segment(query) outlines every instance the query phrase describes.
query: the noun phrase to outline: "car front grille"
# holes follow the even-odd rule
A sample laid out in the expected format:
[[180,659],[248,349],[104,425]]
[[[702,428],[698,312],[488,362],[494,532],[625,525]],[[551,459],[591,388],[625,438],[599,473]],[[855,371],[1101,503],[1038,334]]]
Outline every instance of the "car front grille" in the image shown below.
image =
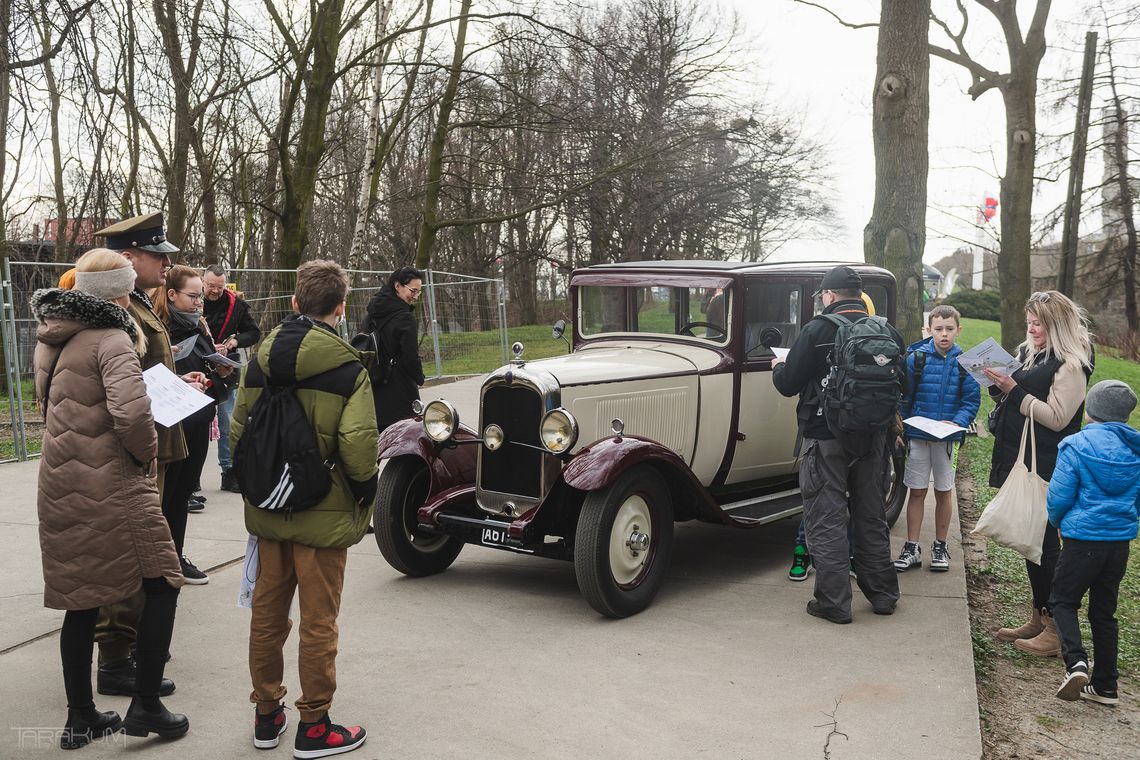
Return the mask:
[[518,444],[541,447],[539,436],[539,426],[543,411],[542,397],[533,388],[515,385],[490,387],[483,394],[482,425],[497,424],[503,429],[506,444],[496,452],[480,447],[481,463],[479,489],[486,490],[538,499],[542,496],[542,471],[545,455],[543,451]]

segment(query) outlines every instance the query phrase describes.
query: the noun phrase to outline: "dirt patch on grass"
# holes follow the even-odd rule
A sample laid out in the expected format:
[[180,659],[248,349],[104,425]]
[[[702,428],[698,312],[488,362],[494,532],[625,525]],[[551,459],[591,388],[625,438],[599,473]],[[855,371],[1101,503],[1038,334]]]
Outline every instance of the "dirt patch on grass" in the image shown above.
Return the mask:
[[[1033,658],[995,639],[993,634],[1003,623],[1002,581],[990,569],[986,539],[969,535],[977,519],[975,485],[967,467],[958,468],[957,494],[965,560],[984,759],[1026,758],[1067,760],[1071,758],[1140,758],[1140,684],[1134,679],[1122,677],[1119,684],[1120,704],[1113,708],[1085,701],[1065,702],[1054,696],[1064,674],[1063,662],[1058,658]],[[1029,599],[1023,603],[1028,615]]]

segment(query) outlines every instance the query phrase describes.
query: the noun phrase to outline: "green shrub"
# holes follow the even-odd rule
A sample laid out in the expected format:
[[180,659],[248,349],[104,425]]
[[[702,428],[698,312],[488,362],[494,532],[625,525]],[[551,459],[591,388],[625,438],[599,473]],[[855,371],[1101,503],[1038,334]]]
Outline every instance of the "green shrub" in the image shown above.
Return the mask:
[[940,302],[954,307],[961,313],[962,317],[985,320],[1000,321],[1000,295],[996,291],[963,289],[956,291]]

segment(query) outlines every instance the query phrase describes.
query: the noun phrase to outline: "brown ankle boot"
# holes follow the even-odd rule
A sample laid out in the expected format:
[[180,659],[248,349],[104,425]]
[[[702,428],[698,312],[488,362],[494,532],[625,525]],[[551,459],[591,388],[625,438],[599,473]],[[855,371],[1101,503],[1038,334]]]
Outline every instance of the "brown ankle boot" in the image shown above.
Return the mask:
[[1014,647],[1031,655],[1046,657],[1055,657],[1061,655],[1061,648],[1053,617],[1046,612],[1041,615],[1041,620],[1043,624],[1043,630],[1035,637],[1031,639],[1020,639],[1013,642]]
[[1021,639],[1031,639],[1039,635],[1042,631],[1044,627],[1042,620],[1040,610],[1034,609],[1030,620],[1016,628],[1000,628],[996,634],[996,638],[1001,641],[1005,641],[1009,642]]

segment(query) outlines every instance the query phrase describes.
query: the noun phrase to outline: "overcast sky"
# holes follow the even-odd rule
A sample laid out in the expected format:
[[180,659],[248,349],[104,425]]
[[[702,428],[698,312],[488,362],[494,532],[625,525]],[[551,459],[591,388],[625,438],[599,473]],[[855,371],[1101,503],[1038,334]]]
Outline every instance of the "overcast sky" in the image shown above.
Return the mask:
[[[808,129],[829,145],[841,235],[829,241],[794,241],[779,252],[779,258],[828,258],[862,260],[862,231],[871,214],[874,191],[874,160],[871,129],[871,97],[876,71],[876,29],[848,30],[817,9],[784,0],[721,0],[723,8],[736,10],[745,28],[744,33],[756,56],[756,76],[768,82],[771,93],[781,103],[803,115]],[[1004,166],[1004,112],[1000,94],[994,89],[973,102],[964,92],[971,82],[963,68],[932,58],[927,237],[924,259],[931,264],[961,245],[959,238],[974,241],[973,208],[985,194],[998,196],[998,167]],[[976,52],[970,51],[991,69],[1006,71],[1004,50],[996,38],[997,22],[984,10],[969,3]],[[849,22],[878,21],[878,0],[844,0],[830,3]],[[1035,215],[1054,199],[1049,188],[1035,203]],[[1055,17],[1070,3],[1053,3]],[[1052,20],[1049,39],[1053,41],[1058,21]],[[935,29],[930,39],[942,44]],[[1059,64],[1047,53],[1046,63]],[[1026,10],[1032,10],[1034,2],[1025,2]],[[1054,59],[1063,53],[1050,51]]]

